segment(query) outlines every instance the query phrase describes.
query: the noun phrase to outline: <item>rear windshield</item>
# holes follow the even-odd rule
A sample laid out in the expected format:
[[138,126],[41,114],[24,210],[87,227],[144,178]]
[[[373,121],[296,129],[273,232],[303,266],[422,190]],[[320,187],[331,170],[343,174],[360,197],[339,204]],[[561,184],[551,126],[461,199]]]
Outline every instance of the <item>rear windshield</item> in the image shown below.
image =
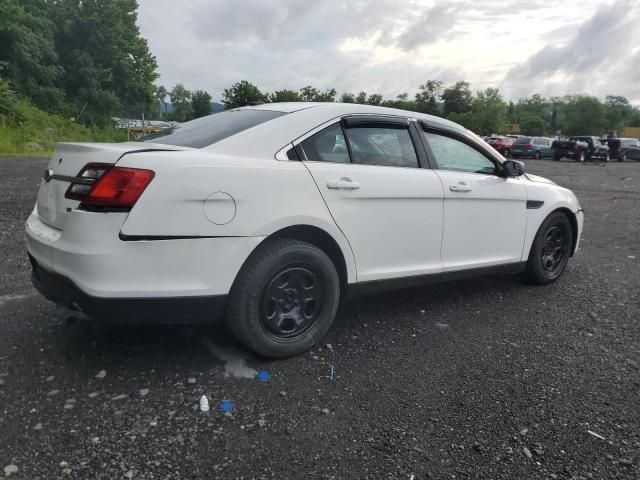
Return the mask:
[[142,137],[139,141],[195,148],[201,148],[205,147],[257,125],[281,116],[286,113],[273,111],[244,109],[240,110],[231,110],[214,114],[183,123],[163,131]]
[[531,143],[531,137],[518,137],[520,138],[516,139],[515,144],[526,144]]

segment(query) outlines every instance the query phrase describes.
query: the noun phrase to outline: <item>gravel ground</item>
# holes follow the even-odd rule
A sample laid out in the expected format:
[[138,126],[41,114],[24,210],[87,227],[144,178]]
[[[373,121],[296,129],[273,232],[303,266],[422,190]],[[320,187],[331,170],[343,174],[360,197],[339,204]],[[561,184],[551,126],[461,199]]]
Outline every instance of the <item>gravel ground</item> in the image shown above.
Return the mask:
[[[46,163],[43,159],[0,158],[0,473],[18,479],[309,478],[415,478],[526,479],[640,478],[640,347],[639,300],[640,163],[583,164],[528,160],[527,169],[575,190],[587,214],[581,250],[557,284],[536,288],[509,276],[473,280],[360,298],[343,306],[322,347],[295,358],[275,362],[254,358],[234,343],[222,327],[157,326],[111,327],[78,317],[44,300],[31,289],[22,226],[34,203],[37,186]],[[199,397],[207,394],[214,412],[196,412]],[[234,411],[226,415],[217,410],[221,399],[233,400]],[[264,369],[272,376],[267,383],[249,377]]]

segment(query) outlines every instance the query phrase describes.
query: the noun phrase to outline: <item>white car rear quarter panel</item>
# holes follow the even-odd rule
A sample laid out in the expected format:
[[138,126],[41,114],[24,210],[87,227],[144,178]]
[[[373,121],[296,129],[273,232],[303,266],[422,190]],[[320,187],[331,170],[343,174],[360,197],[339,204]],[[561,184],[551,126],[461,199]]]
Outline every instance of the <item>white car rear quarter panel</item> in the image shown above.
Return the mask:
[[[210,151],[198,151],[138,153],[127,155],[117,165],[125,167],[147,168],[155,172],[155,177],[129,214],[121,230],[126,236],[161,236],[228,237],[242,238],[251,237],[263,238],[283,228],[295,225],[310,225],[322,229],[336,240],[345,258],[349,282],[355,282],[355,264],[350,246],[342,233],[335,224],[308,170],[299,162],[278,161],[273,158],[249,158],[218,155]],[[215,192],[223,192],[232,197],[235,204],[235,214],[232,220],[224,224],[218,224],[210,221],[205,213],[204,201]],[[204,254],[218,256],[215,251]],[[241,259],[243,263],[248,254]]]

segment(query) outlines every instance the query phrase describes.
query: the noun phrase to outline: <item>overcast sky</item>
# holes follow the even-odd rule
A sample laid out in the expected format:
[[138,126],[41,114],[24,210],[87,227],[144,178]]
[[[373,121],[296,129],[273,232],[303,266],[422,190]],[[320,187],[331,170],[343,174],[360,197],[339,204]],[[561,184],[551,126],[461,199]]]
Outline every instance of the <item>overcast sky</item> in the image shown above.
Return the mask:
[[517,99],[537,92],[546,96],[573,93],[587,93],[603,97],[607,94],[623,95],[640,106],[640,0],[599,1],[481,0],[247,0],[140,0],[139,24],[159,65],[160,83],[170,88],[179,81],[189,88],[207,90],[218,101],[223,89],[242,79],[255,83],[263,92],[312,85],[320,89],[336,87],[338,94],[363,90],[390,98],[404,92],[414,95],[418,85],[429,79],[440,79],[445,85],[460,80],[468,80],[474,90],[497,86],[508,99]]

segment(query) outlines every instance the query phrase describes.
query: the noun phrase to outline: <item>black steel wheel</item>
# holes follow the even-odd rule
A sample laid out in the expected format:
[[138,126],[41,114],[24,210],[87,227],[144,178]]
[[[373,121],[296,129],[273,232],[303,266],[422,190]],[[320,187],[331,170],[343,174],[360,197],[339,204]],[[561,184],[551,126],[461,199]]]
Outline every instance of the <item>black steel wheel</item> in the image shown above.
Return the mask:
[[230,291],[227,315],[227,324],[238,340],[255,353],[265,357],[282,358],[302,353],[317,343],[331,326],[338,307],[340,296],[340,279],[335,265],[325,252],[316,246],[296,239],[276,238],[267,240],[252,253],[239,272]]
[[261,303],[261,320],[264,328],[277,339],[290,339],[305,333],[317,319],[323,304],[323,290],[319,276],[315,273],[313,264],[303,263],[285,265],[281,270],[275,272],[263,292]]
[[526,277],[534,283],[545,284],[555,281],[561,276],[565,269],[572,252],[573,240],[573,234],[570,222],[566,214],[562,212],[553,212],[542,224],[537,233],[530,251],[526,269]]

